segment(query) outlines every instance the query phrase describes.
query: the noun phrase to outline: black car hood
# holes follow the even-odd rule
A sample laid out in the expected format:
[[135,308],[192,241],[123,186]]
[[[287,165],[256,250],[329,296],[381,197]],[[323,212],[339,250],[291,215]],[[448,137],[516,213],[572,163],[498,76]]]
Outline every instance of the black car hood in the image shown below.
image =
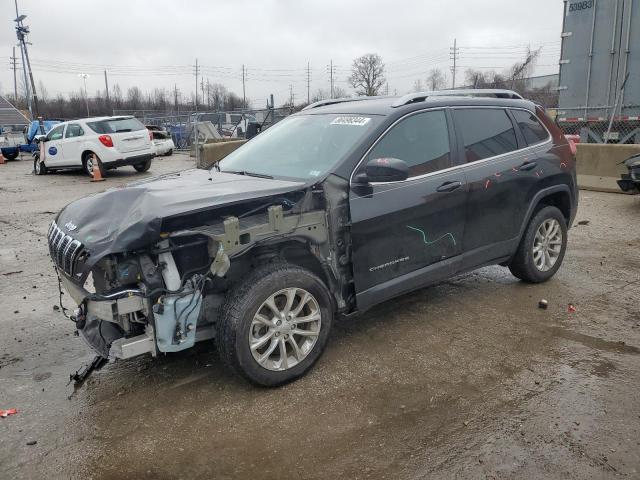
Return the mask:
[[305,183],[254,177],[194,169],[158,177],[117,188],[80,199],[66,206],[58,215],[56,222],[61,229],[77,240],[81,241],[92,257],[92,264],[107,253],[115,253],[145,248],[159,240],[163,221],[172,217],[216,209],[224,206],[286,193],[301,189]]

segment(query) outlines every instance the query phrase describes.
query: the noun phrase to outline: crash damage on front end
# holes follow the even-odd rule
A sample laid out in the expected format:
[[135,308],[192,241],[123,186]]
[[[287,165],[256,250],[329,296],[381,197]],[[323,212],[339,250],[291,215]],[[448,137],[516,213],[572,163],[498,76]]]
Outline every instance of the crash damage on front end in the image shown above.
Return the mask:
[[62,210],[48,230],[49,251],[62,285],[77,306],[73,319],[79,334],[99,356],[112,360],[186,350],[197,342],[214,338],[216,334],[216,320],[227,291],[260,262],[283,258],[311,269],[326,279],[338,310],[344,311],[354,301],[347,246],[349,242],[346,180],[333,175],[313,184],[193,169],[110,190],[73,202]]

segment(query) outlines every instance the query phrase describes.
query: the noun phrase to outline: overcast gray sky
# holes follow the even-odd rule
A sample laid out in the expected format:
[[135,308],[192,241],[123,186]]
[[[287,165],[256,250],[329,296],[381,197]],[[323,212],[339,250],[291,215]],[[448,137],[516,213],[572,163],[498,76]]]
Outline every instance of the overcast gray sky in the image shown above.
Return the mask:
[[[329,87],[328,65],[332,59],[336,67],[336,84],[351,91],[346,81],[353,57],[370,52],[379,53],[385,61],[390,92],[406,93],[417,78],[424,79],[431,68],[438,67],[445,71],[451,83],[449,51],[455,37],[461,48],[458,75],[461,80],[467,67],[501,70],[524,56],[525,45],[543,48],[534,74],[557,73],[563,9],[563,0],[542,0],[522,2],[511,0],[459,1],[393,0],[182,0],[109,0],[59,0],[55,1],[18,0],[20,12],[29,16],[24,22],[31,27],[30,50],[37,85],[42,80],[50,95],[80,90],[82,84],[78,72],[89,72],[88,95],[104,87],[103,68],[108,69],[110,85],[118,83],[125,93],[128,86],[137,85],[145,92],[157,87],[172,89],[175,83],[183,95],[190,96],[196,87],[192,67],[197,57],[206,79],[223,84],[242,96],[241,69],[243,62],[247,69],[246,94],[254,107],[262,107],[268,93],[275,93],[277,105],[287,100],[291,84],[297,100],[307,100],[306,66],[311,65],[311,91]],[[0,85],[3,92],[13,91],[13,76],[9,68],[9,58],[15,41],[13,0],[2,0],[0,36],[5,68],[0,69]]]

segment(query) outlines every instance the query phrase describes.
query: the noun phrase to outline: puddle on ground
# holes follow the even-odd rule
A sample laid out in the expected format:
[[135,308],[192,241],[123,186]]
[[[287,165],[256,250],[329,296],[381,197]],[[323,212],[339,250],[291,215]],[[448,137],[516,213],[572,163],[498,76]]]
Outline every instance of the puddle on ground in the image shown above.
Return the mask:
[[612,341],[584,334],[558,327],[550,327],[550,331],[556,336],[562,338],[580,343],[586,346],[597,350],[615,353],[630,354],[640,354],[640,348],[627,344],[621,341]]

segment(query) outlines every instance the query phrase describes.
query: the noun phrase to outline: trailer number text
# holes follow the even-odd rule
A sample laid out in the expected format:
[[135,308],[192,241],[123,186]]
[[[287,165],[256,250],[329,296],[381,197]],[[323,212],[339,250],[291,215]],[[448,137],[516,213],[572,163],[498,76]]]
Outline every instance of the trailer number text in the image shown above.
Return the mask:
[[592,0],[588,0],[586,1],[578,2],[569,4],[569,12],[584,10],[589,9],[593,7],[594,1]]

